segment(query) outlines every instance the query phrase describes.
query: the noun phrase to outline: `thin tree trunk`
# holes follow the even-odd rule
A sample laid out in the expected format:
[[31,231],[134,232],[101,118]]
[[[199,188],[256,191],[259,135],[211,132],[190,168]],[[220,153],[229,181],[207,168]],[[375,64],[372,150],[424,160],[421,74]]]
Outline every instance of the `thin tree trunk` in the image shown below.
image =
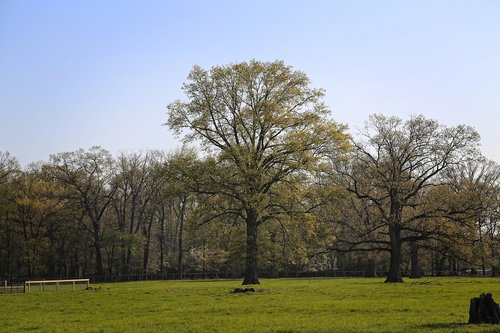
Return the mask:
[[497,268],[495,265],[495,259],[493,258],[497,257],[495,255],[495,250],[494,252],[493,247],[491,247],[491,259],[492,257],[491,273],[492,275],[490,276],[494,277],[496,276],[496,272]]
[[103,277],[104,275],[104,270],[102,257],[100,239],[100,221],[98,220],[92,220],[92,225],[94,233],[93,234],[94,240],[94,244],[96,255],[96,267],[95,274],[98,276]]
[[120,254],[120,258],[119,265],[120,265],[119,272],[120,275],[123,276],[127,274],[126,257],[126,241],[124,238],[121,242]]
[[440,255],[440,257],[437,263],[437,275],[439,276],[443,276],[444,274],[443,269],[444,271],[445,257],[442,255]]
[[[132,239],[128,240],[129,244],[127,246],[126,256],[126,260],[124,268],[125,275],[130,275],[131,273],[132,254],[132,242],[135,240]],[[130,233],[129,235],[131,235]]]
[[160,271],[162,275],[165,273],[165,221],[165,213],[163,205],[161,209],[160,226],[160,234],[159,238],[160,244]]
[[484,246],[482,228],[483,230],[482,226],[483,224],[481,220],[479,221],[478,222],[478,226],[479,240],[481,255],[481,268],[483,276],[487,275],[486,274],[485,263],[484,250]]
[[120,244],[120,255],[119,266],[118,271],[120,276],[126,275],[127,274],[126,257],[126,248],[127,250],[126,238],[122,236],[125,234],[125,212],[124,212],[122,217],[118,218],[119,232],[121,233],[120,237],[122,238]]
[[147,275],[147,268],[149,260],[150,251],[151,243],[151,231],[153,223],[154,217],[155,216],[151,215],[147,226],[146,233],[146,241],[144,246],[143,265],[143,273]]
[[96,275],[100,277],[103,277],[104,275],[104,271],[102,258],[100,241],[96,240],[95,244],[96,258]]
[[246,226],[246,262],[244,279],[242,285],[256,284],[260,284],[258,279],[257,262],[257,215],[255,209],[247,209]]
[[119,276],[126,275],[126,247],[127,249],[126,238],[122,237],[125,233],[126,229],[125,225],[126,215],[126,207],[128,201],[126,191],[125,192],[123,199],[122,207],[119,206],[119,202],[114,204],[115,213],[117,217],[118,226],[118,230],[121,234],[121,238],[119,250],[119,257],[117,271]]
[[187,201],[187,197],[183,196],[179,205],[178,228],[178,270],[181,280],[183,277],[183,234],[185,215],[185,210]]
[[366,269],[365,276],[368,277],[375,277],[376,275],[376,268],[375,261],[372,259],[368,259]]
[[403,282],[400,271],[401,259],[401,253],[400,230],[398,224],[389,224],[389,230],[391,246],[390,259],[389,272],[386,280],[384,281],[387,283],[399,283]]
[[435,274],[435,254],[433,249],[431,252],[431,276],[434,276]]
[[111,248],[111,251],[109,255],[108,256],[108,275],[109,275],[111,279],[113,275],[113,270],[114,252],[115,247],[114,244]]
[[418,250],[419,249],[417,244],[415,243],[411,243],[410,248],[410,255],[411,265],[410,278],[421,278],[419,263]]

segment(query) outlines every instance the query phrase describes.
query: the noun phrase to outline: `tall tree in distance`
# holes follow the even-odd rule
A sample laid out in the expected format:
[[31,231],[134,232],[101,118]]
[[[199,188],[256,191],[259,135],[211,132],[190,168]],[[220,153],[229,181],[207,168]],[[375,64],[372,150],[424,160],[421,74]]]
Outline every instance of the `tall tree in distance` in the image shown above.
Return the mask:
[[184,236],[186,221],[188,215],[189,207],[194,205],[195,200],[194,197],[195,189],[200,187],[195,185],[199,178],[199,173],[202,172],[202,162],[198,160],[195,150],[186,149],[179,151],[169,156],[167,163],[165,163],[165,174],[170,184],[163,195],[168,198],[171,204],[171,209],[175,217],[177,228],[177,270],[181,280],[183,276],[184,258]]
[[[306,180],[305,173],[318,169],[325,156],[347,148],[347,136],[344,132],[344,128],[328,118],[329,109],[322,103],[323,90],[310,88],[310,81],[304,72],[295,70],[281,61],[263,62],[253,61],[213,67],[208,71],[197,66],[193,68],[183,89],[188,101],[175,101],[168,106],[168,126],[178,135],[187,131],[184,142],[195,140],[200,141],[207,153],[214,157],[224,174],[215,175],[217,186],[212,187],[213,192],[228,199],[233,205],[231,212],[244,221],[246,226],[246,264],[243,284],[258,284],[257,245],[258,228],[262,223],[274,219],[280,207],[280,197],[284,189],[293,191],[293,184]],[[283,184],[279,191],[274,191],[278,184]]]
[[[50,170],[52,177],[71,188],[73,193],[71,195],[72,199],[76,201],[82,213],[82,224],[93,237],[96,260],[96,264],[95,271],[96,275],[102,277],[104,273],[103,260],[101,251],[102,247],[102,236],[104,225],[104,217],[112,202],[116,187],[111,181],[115,173],[115,163],[110,153],[102,148],[95,146],[86,151],[82,149],[72,152],[68,152],[51,155],[51,168]],[[85,223],[83,217],[86,217],[90,223]]]
[[445,182],[442,175],[444,171],[473,157],[478,153],[479,136],[475,130],[467,126],[446,127],[433,120],[427,119],[420,115],[411,117],[405,121],[398,117],[389,117],[379,114],[371,115],[362,132],[360,140],[353,140],[354,149],[347,163],[340,163],[337,169],[345,186],[353,195],[353,212],[344,225],[350,232],[346,233],[350,238],[340,239],[348,250],[368,251],[372,249],[390,252],[389,274],[385,282],[403,282],[400,271],[401,259],[401,245],[406,242],[414,242],[428,238],[437,229],[426,222],[439,217],[442,212],[441,207],[428,204],[426,193]]
[[[495,233],[497,219],[496,217],[499,204],[500,182],[500,166],[493,161],[482,158],[478,158],[451,169],[446,172],[446,176],[449,180],[450,184],[450,190],[456,193],[456,196],[460,196],[464,199],[457,200],[460,207],[469,207],[470,214],[469,215],[475,226],[476,234],[472,239],[476,246],[476,254],[480,262],[483,275],[486,275],[486,268],[487,260],[493,266],[496,257],[495,248]],[[492,267],[493,275],[496,268]]]
[[152,169],[150,166],[152,158],[152,153],[148,152],[144,154],[140,153],[135,153],[127,154],[123,153],[118,156],[116,164],[117,171],[113,178],[113,183],[116,189],[112,203],[118,224],[118,231],[120,235],[121,242],[120,267],[121,265],[120,273],[124,275],[130,274],[130,269],[132,264],[133,254],[132,248],[144,224],[147,224],[149,207],[152,199],[150,192],[152,185]]

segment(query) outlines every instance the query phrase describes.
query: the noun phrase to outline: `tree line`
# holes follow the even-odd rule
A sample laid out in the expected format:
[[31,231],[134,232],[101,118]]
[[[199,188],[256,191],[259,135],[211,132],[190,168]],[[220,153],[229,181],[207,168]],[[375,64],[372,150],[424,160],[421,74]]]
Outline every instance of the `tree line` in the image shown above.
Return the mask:
[[[274,276],[287,271],[315,271],[360,270],[371,276],[378,270],[387,271],[387,282],[402,282],[402,271],[410,270],[411,277],[418,277],[424,271],[437,274],[479,270],[484,274],[498,274],[500,242],[499,166],[480,155],[478,133],[468,125],[449,127],[417,114],[406,119],[378,114],[371,115],[361,130],[349,134],[347,127],[334,121],[322,100],[325,91],[312,88],[307,75],[279,61],[262,62],[254,61],[214,67],[208,70],[195,66],[183,87],[186,98],[169,104],[166,125],[185,141],[185,148],[173,153],[150,151],[113,155],[99,147],[51,155],[49,160],[20,168],[15,158],[6,152],[0,153],[0,278],[5,279],[93,276],[102,278],[123,277],[133,274],[156,274],[196,272],[230,272],[243,276],[243,284],[257,284],[260,271]],[[199,148],[187,148],[191,142]]]

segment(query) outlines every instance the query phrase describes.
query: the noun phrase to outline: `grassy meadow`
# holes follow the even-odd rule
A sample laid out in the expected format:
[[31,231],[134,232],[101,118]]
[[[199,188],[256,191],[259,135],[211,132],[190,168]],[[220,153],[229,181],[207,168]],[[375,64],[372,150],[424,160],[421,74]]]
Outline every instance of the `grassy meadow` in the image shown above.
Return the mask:
[[492,292],[496,302],[500,301],[500,278],[424,278],[416,280],[408,280],[403,284],[384,284],[382,279],[371,279],[337,278],[333,279],[262,279],[256,293],[230,294],[231,290],[240,286],[241,280],[197,281],[153,281],[92,285],[94,290],[33,291],[26,294],[0,294],[0,332],[7,332],[283,332],[500,332],[500,325],[467,325],[469,300],[483,292]]

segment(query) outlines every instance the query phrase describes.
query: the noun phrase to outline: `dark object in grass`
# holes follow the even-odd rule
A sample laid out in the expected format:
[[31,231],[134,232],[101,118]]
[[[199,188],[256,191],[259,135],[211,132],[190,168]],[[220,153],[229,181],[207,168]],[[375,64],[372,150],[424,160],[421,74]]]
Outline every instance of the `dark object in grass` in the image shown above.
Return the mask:
[[231,292],[234,293],[240,293],[255,292],[255,289],[253,288],[236,288]]
[[498,304],[493,300],[491,293],[483,294],[478,298],[472,298],[470,302],[469,317],[468,324],[479,324],[483,323],[500,324],[500,308]]

